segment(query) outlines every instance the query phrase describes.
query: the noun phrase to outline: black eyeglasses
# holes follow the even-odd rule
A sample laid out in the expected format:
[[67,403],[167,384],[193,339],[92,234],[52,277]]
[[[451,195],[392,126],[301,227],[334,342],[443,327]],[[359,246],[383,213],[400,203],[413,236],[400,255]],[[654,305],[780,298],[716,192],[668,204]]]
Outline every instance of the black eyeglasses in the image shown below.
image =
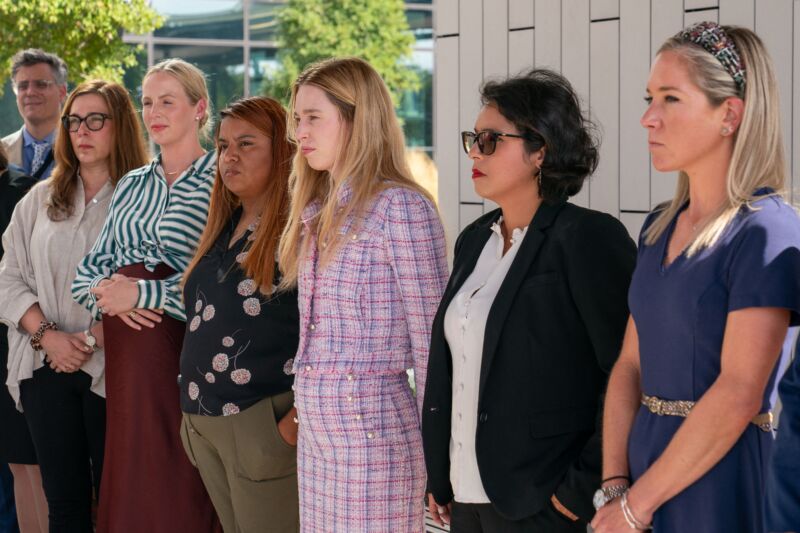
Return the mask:
[[465,131],[461,132],[462,145],[466,153],[469,154],[471,147],[477,142],[478,148],[481,153],[485,155],[489,155],[493,154],[496,148],[497,140],[501,137],[508,137],[526,139],[527,137],[523,135],[503,133],[486,130],[477,133],[469,131]]
[[85,122],[87,128],[91,131],[98,131],[102,129],[106,120],[111,120],[110,116],[103,113],[95,112],[97,113],[90,113],[85,117],[81,117],[77,115],[68,115],[62,118],[63,127],[70,132],[77,132],[79,129],[82,122]]

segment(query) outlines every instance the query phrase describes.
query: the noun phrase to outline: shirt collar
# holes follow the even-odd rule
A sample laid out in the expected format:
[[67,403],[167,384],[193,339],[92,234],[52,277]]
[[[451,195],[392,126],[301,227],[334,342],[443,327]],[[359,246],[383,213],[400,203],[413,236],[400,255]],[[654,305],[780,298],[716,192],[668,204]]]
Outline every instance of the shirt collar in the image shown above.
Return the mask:
[[23,137],[24,141],[24,146],[28,147],[34,144],[38,144],[45,143],[52,146],[55,136],[55,130],[53,131],[42,139],[37,139],[28,132],[27,128],[23,127],[22,132]]
[[[504,248],[504,238],[502,233],[501,224],[503,220],[502,214],[491,226],[491,231],[498,236],[498,244],[496,250],[496,255],[498,260],[504,256],[503,252]],[[529,226],[525,226],[524,228],[513,228],[511,236],[511,248],[515,248],[519,246],[527,232]]]

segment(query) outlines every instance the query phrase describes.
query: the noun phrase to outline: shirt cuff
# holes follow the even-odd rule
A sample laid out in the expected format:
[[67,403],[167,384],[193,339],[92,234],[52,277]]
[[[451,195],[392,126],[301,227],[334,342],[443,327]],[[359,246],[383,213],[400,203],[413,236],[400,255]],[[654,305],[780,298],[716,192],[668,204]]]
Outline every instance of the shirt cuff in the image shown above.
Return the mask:
[[162,280],[143,280],[141,279],[136,282],[139,290],[139,296],[136,304],[136,308],[147,309],[154,309],[163,307],[163,287]]

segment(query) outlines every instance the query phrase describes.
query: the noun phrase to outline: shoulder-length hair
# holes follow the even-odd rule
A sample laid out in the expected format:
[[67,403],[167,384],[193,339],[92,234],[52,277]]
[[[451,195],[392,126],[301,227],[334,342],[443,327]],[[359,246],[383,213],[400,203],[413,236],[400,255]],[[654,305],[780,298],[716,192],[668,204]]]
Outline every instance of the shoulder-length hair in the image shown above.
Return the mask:
[[[127,172],[146,164],[148,157],[140,124],[132,101],[126,89],[119,84],[100,80],[93,80],[79,84],[66,100],[62,113],[62,119],[70,114],[73,103],[80,96],[91,94],[97,95],[105,101],[111,118],[104,127],[113,127],[113,139],[109,162],[110,180],[114,186]],[[50,178],[50,192],[47,210],[48,217],[53,221],[69,218],[74,212],[74,196],[77,185],[79,162],[73,148],[69,133],[62,122],[59,126],[54,145],[54,156],[55,166]]]
[[[268,182],[261,218],[242,266],[247,276],[255,281],[261,292],[266,295],[271,294],[275,271],[275,259],[280,235],[287,218],[289,201],[288,182],[295,147],[287,140],[286,129],[287,115],[281,104],[272,98],[257,96],[236,101],[220,112],[220,124],[227,118],[243,120],[254,126],[270,139],[272,152],[271,165],[265,171]],[[207,225],[201,236],[196,253],[185,272],[183,279],[187,280],[189,274],[212,247],[241,203],[239,199],[225,186],[221,176],[219,164],[217,164],[214,183],[211,195]],[[216,136],[218,142],[220,129],[218,124]]]
[[[318,241],[329,243],[321,252],[321,265],[325,264],[334,255],[340,244],[339,229],[348,217],[361,215],[368,202],[381,190],[393,186],[407,187],[418,192],[435,203],[429,194],[415,182],[406,161],[404,136],[396,116],[390,94],[384,82],[371,65],[362,59],[347,57],[325,60],[312,64],[301,73],[292,86],[290,108],[294,109],[299,88],[304,85],[312,85],[322,89],[337,109],[344,124],[336,166],[337,175],[312,169],[301,152],[295,154],[290,182],[291,201],[289,219],[283,233],[279,252],[283,286],[288,288],[296,284],[299,260],[307,253],[308,240],[303,238],[301,216],[306,206],[315,201],[321,201],[321,209],[313,225]],[[338,198],[344,186],[351,188],[351,200],[339,210]],[[294,138],[297,125],[294,113],[290,113],[288,127],[289,135]]]
[[[687,248],[686,255],[690,256],[703,249],[712,246],[723,234],[727,226],[742,207],[757,199],[752,195],[756,190],[766,187],[773,189],[778,194],[784,194],[786,171],[780,120],[778,85],[772,61],[761,39],[749,29],[732,26],[720,26],[733,41],[746,69],[745,91],[742,95],[732,77],[715,57],[700,46],[683,40],[678,36],[667,39],[658,52],[673,52],[683,59],[692,79],[713,106],[720,106],[730,97],[743,97],[744,111],[741,123],[735,133],[734,147],[726,179],[726,201],[702,228]],[[675,196],[662,209],[645,233],[645,244],[652,245],[657,241],[689,198],[689,176],[680,171]]]

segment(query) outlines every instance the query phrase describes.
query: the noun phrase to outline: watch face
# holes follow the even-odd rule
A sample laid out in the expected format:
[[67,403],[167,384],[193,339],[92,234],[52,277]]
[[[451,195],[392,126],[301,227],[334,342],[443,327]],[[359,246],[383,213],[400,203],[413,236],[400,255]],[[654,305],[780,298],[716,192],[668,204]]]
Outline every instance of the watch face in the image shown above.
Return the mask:
[[96,344],[96,340],[94,336],[88,333],[84,336],[86,337],[85,344],[91,348],[93,348]]
[[596,510],[598,510],[602,507],[607,503],[606,496],[602,489],[598,489],[594,494],[593,500],[593,504]]

